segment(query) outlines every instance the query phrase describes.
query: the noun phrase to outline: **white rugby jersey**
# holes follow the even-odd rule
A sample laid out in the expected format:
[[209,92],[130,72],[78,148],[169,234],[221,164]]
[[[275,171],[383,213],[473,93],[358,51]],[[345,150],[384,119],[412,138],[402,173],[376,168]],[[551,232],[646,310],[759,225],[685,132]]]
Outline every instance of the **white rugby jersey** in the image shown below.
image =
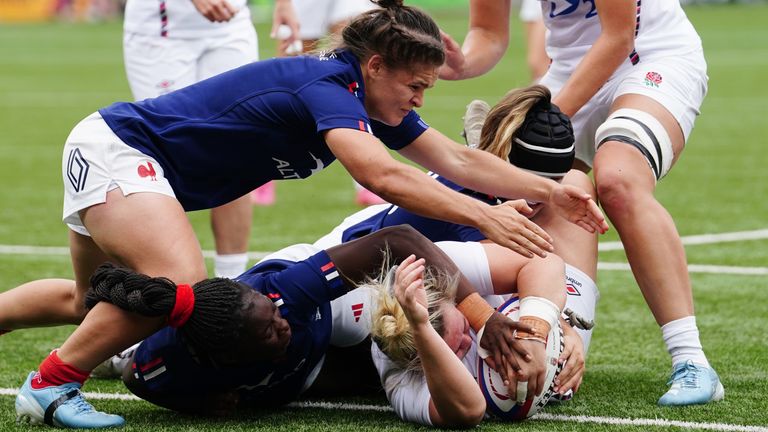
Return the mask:
[[[557,75],[570,75],[601,33],[601,26],[593,0],[545,0],[541,2],[545,25],[547,29],[546,52],[552,60],[550,71]],[[692,52],[701,49],[701,41],[696,31],[685,14],[678,0],[637,0],[637,13],[635,45],[635,52],[617,69],[617,73],[640,61]]]
[[224,34],[228,34],[242,27],[252,26],[250,11],[246,4],[247,0],[228,0],[229,4],[239,11],[229,22],[215,23],[210,21],[201,14],[195,7],[192,0],[128,0],[125,7],[124,28],[125,32],[145,35],[175,38],[202,38]]

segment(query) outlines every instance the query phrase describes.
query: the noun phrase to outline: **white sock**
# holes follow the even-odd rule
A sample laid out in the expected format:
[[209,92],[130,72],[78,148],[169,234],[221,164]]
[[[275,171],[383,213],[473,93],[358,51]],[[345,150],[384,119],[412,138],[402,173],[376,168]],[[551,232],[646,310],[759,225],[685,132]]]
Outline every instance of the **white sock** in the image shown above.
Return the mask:
[[222,255],[216,254],[214,258],[214,271],[216,277],[234,278],[245,272],[248,261],[248,253],[243,253],[241,254],[232,254]]
[[661,327],[662,335],[668,351],[672,358],[672,364],[674,365],[691,359],[695,364],[703,366],[710,367],[709,363],[702,349],[695,316],[689,316],[669,322]]

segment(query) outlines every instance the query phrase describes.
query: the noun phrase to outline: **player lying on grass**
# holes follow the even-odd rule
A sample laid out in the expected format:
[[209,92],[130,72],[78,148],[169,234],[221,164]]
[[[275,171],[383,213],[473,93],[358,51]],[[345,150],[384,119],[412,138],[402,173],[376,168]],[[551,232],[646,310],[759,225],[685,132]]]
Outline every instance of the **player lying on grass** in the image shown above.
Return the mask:
[[[204,280],[192,286],[178,285],[165,278],[151,278],[123,268],[101,267],[94,275],[86,306],[102,305],[100,309],[92,309],[87,318],[103,323],[99,330],[107,339],[115,332],[109,324],[128,315],[144,329],[153,328],[161,329],[140,344],[133,357],[134,366],[126,384],[136,394],[158,405],[185,412],[216,412],[236,401],[248,406],[278,405],[291,401],[309,385],[330,340],[332,324],[331,300],[341,296],[382,267],[383,251],[388,250],[394,263],[414,253],[444,273],[456,275],[460,300],[475,291],[450,260],[431,242],[408,226],[388,228],[327,250],[298,248],[300,257],[296,258],[296,247],[277,254],[255,266],[235,281],[217,278]],[[79,390],[95,363],[86,370],[61,361],[56,350],[40,366],[39,371],[30,373],[16,399],[17,417],[22,420],[70,428],[119,426],[124,423],[122,417],[95,411],[84,399]],[[518,325],[495,313],[485,324],[490,333],[506,334],[519,356],[525,357],[528,351],[510,336],[514,330],[533,331],[530,326]],[[88,352],[73,351],[75,359],[87,358]],[[472,309],[473,314],[486,314],[491,307]],[[545,260],[560,260],[551,253]],[[68,339],[60,349],[67,348]]]
[[[378,306],[373,315],[372,337],[375,342],[372,348],[372,356],[388,398],[395,412],[404,420],[421,424],[452,428],[476,426],[486,415],[486,400],[473,373],[478,367],[476,336],[454,302],[454,286],[446,275],[425,267],[423,262],[411,259],[402,262],[393,276],[380,280]],[[561,261],[535,259],[530,261],[506,254],[495,255],[492,250],[498,245],[473,243],[481,248],[468,255],[466,261],[475,260],[475,267],[481,272],[479,264],[485,260],[478,258],[487,254],[487,262],[495,279],[492,286],[486,284],[482,289],[500,294],[515,290],[520,294],[520,322],[532,325],[536,331],[529,333],[519,331],[514,334],[533,356],[533,361],[520,363],[522,370],[507,385],[510,399],[522,402],[546,391],[545,377],[548,366],[545,348],[549,331],[557,326],[566,296],[563,284],[564,267]],[[499,257],[511,258],[504,262]]]

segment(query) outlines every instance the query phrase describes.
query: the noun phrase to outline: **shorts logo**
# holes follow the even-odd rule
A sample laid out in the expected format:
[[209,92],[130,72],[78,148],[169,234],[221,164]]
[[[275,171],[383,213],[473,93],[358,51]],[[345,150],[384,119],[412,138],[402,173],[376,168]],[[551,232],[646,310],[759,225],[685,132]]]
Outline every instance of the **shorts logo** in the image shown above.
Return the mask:
[[66,174],[76,193],[84,189],[89,169],[89,165],[80,152],[79,148],[76,148],[71,151],[68,158]]
[[162,93],[166,93],[172,90],[175,83],[174,81],[170,80],[163,80],[156,84],[156,88],[162,92]]
[[137,169],[138,170],[138,174],[141,178],[150,177],[150,181],[157,181],[156,176],[156,172],[151,162],[147,161],[147,166],[140,164]]
[[581,296],[581,295],[578,289],[573,285],[569,283],[570,284],[566,284],[566,290],[568,295],[577,296]]
[[644,81],[646,86],[658,88],[662,82],[662,77],[659,73],[651,71],[646,74],[645,79]]
[[357,303],[359,304],[355,304],[351,305],[351,309],[352,309],[355,322],[359,322],[360,319],[362,315],[364,306],[364,303]]

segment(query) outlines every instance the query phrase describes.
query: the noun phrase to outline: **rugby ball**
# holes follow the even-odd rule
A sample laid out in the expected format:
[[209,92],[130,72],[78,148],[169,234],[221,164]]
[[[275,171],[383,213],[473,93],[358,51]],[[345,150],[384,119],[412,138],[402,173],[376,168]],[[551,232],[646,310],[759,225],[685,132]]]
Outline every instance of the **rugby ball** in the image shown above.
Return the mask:
[[[546,347],[547,372],[545,382],[545,389],[542,394],[531,399],[527,399],[524,403],[518,403],[508,396],[508,391],[500,375],[494,370],[479,355],[477,359],[477,379],[486,401],[486,412],[492,416],[507,421],[520,421],[532,416],[547,404],[554,392],[554,380],[562,369],[558,361],[563,349],[563,338],[562,329],[559,323],[556,327],[550,330]],[[515,295],[497,308],[500,313],[514,320],[519,320],[519,300]]]

